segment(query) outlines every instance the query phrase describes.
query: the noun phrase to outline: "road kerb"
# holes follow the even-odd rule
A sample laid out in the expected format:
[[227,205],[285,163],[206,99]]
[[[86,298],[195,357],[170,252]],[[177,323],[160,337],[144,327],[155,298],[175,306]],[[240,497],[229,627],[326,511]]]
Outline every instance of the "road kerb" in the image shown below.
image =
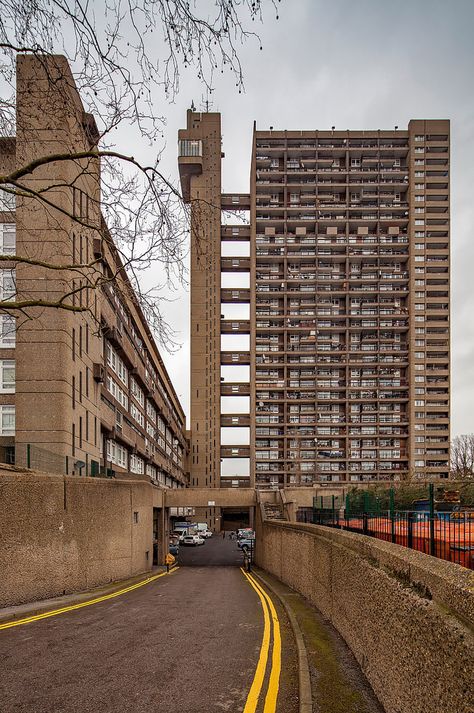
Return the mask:
[[[5,630],[51,617],[79,609],[117,597],[141,587],[177,570],[180,566],[175,566],[169,572],[165,570],[155,574],[149,572],[143,575],[119,582],[115,582],[112,586],[98,588],[94,590],[68,595],[64,598],[59,598],[55,600],[45,600],[42,607],[38,601],[35,606],[21,611],[21,614],[0,617],[0,631]],[[65,599],[62,606],[58,606],[58,599]],[[52,602],[56,602],[55,607]]]
[[281,603],[288,617],[294,636],[297,648],[298,664],[299,698],[299,713],[313,713],[311,681],[307,653],[306,648],[301,630],[295,615],[287,602],[266,578],[254,568],[252,568],[252,575],[261,581],[278,599]]

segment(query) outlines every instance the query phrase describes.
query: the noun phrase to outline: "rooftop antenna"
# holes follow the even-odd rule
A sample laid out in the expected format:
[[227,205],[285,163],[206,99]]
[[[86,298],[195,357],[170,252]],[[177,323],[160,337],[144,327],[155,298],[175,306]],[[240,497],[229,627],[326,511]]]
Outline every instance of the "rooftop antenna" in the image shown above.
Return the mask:
[[202,95],[201,100],[202,104],[206,113],[208,113],[210,108],[212,108],[213,104],[214,103],[210,101],[209,96],[209,92],[208,92],[205,99]]
[[196,110],[193,99],[191,103],[191,107],[190,107],[192,112],[195,112]]

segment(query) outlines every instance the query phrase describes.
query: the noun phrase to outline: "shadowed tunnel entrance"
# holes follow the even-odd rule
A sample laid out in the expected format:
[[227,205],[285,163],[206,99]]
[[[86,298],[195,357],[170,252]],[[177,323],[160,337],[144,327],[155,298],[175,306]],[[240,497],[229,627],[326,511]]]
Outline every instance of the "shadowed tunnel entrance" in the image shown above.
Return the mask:
[[238,548],[236,539],[230,539],[228,531],[224,540],[222,534],[215,534],[210,538],[206,540],[204,545],[200,546],[179,546],[178,564],[181,566],[194,566],[198,567],[211,566],[234,566],[239,567],[243,565],[243,552]]

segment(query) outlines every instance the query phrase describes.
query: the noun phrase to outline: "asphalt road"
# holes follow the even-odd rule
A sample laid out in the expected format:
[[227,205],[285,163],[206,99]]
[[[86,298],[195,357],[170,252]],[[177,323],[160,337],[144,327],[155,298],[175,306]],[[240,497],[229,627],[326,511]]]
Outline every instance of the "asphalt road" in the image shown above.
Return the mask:
[[201,546],[184,546],[180,545],[179,551],[178,562],[180,566],[237,566],[239,567],[243,565],[243,554],[237,545],[237,540],[231,540],[227,534],[224,540],[221,535],[215,534],[213,537],[205,540],[205,544]]
[[[261,603],[238,567],[181,567],[170,575],[116,598],[75,611],[0,632],[0,713],[167,713],[237,713],[243,709],[254,675],[262,639],[263,624]],[[214,546],[205,545],[196,549],[218,557],[221,550],[234,553],[235,542],[221,543],[216,538]],[[284,645],[291,654],[292,646]]]

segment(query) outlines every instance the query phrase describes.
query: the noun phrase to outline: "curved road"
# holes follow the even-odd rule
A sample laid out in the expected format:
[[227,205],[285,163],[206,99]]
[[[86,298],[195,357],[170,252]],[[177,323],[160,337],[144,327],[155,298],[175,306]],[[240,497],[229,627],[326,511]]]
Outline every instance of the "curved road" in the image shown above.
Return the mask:
[[[211,567],[181,567],[173,572],[139,588],[103,602],[46,619],[0,631],[0,710],[4,713],[188,713],[237,713],[244,710],[258,665],[264,630],[263,608],[259,595],[238,567],[215,566]],[[273,637],[268,652],[268,667],[257,712],[262,710],[272,662]],[[284,675],[280,684],[280,699],[288,700]],[[283,663],[288,655],[285,637],[290,637],[284,624]],[[207,552],[224,549],[217,542]],[[277,711],[287,711],[280,701]],[[253,713],[247,702],[246,713]],[[230,553],[230,542],[224,548]]]

